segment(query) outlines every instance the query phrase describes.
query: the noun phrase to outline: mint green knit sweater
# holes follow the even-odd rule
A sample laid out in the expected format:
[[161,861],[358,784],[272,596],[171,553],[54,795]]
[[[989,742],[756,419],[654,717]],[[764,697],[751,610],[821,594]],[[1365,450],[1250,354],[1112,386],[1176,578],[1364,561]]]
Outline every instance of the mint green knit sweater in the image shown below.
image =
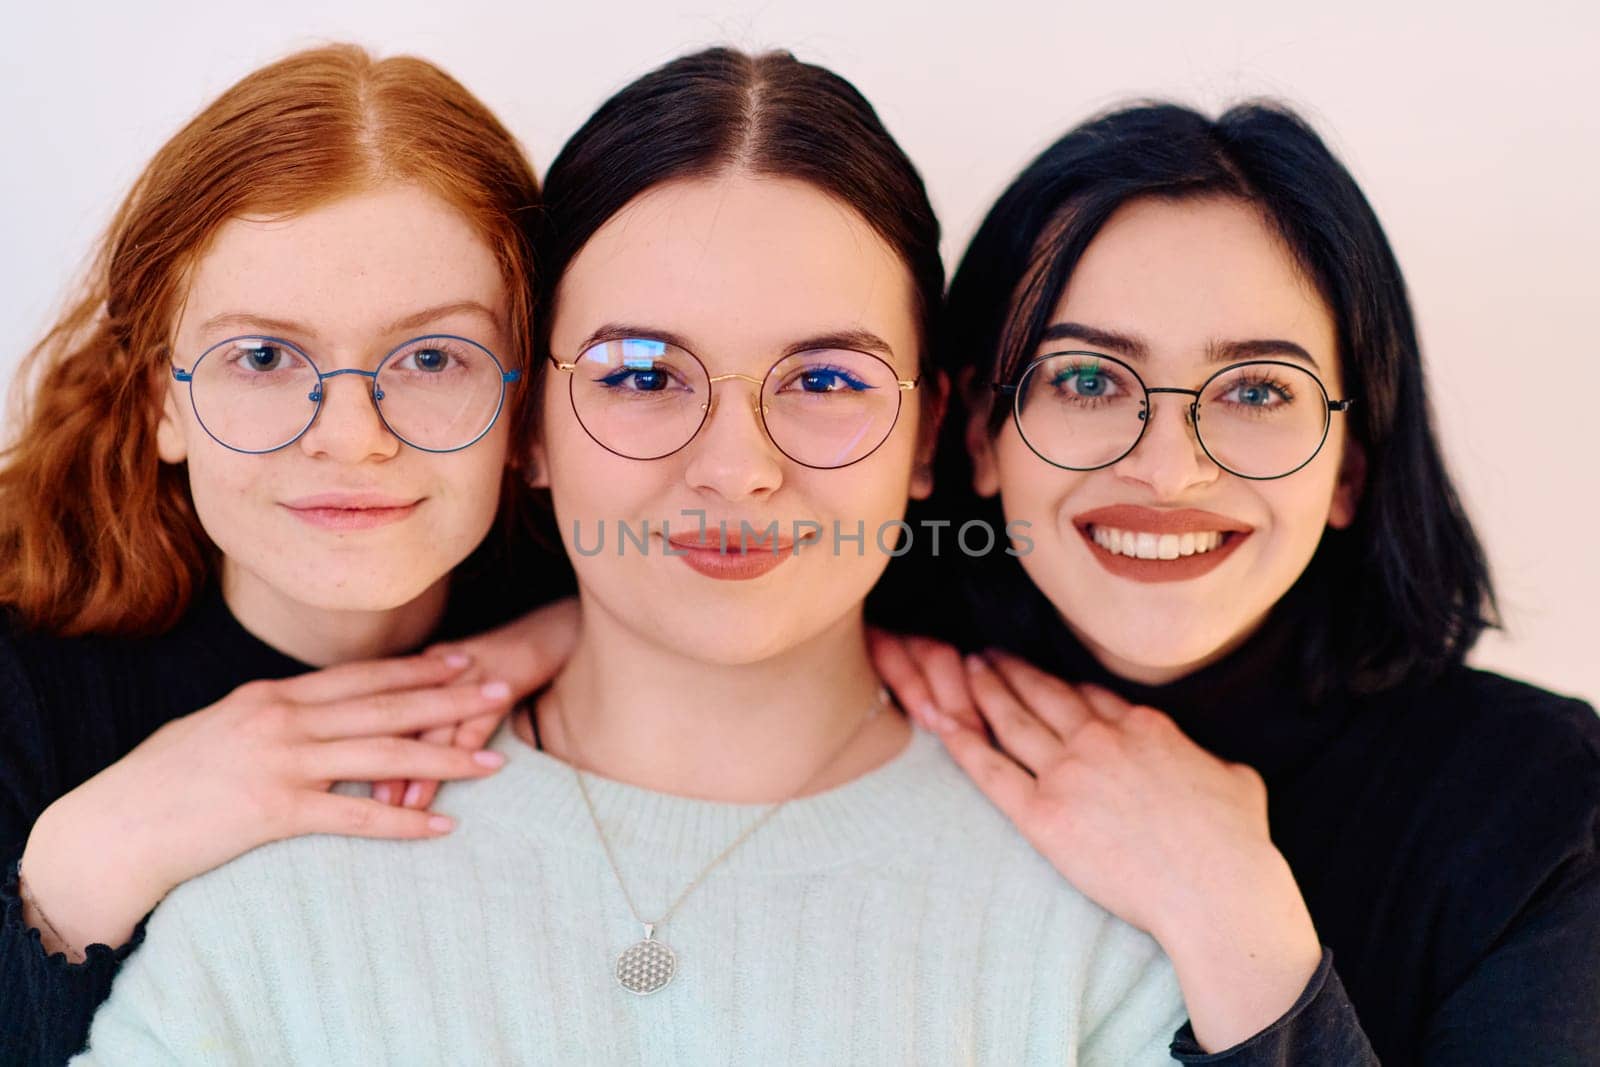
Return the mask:
[[[612,972],[617,954],[642,936],[606,862],[569,766],[518,739],[507,721],[489,744],[509,760],[489,778],[444,785],[434,807],[459,819],[455,831],[439,839],[403,842],[316,835],[269,844],[178,888],[156,909],[144,945],[122,969],[77,1064],[386,1064],[1104,1064],[1116,1067],[1169,1062],[1166,1046],[1185,1015],[1172,969],[1151,939],[1090,903],[1035,853],[926,732],[918,731],[901,755],[850,784],[790,803],[708,876],[655,935],[678,953],[678,975],[664,990],[642,997],[620,988]],[[591,776],[591,793],[641,913],[651,919],[766,806],[694,801]],[[365,788],[341,782],[335,790],[356,795]]]

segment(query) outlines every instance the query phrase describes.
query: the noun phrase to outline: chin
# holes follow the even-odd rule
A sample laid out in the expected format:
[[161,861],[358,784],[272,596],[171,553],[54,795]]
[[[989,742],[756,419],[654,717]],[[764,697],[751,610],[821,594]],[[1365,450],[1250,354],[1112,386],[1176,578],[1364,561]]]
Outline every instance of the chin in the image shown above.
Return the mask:
[[360,577],[340,582],[339,578],[325,578],[317,587],[285,589],[282,593],[315,609],[332,612],[386,612],[402,608],[416,600],[430,589],[433,583],[416,587],[409,585],[400,586],[390,581],[365,581]]
[[1132,681],[1148,684],[1161,684],[1175,680],[1217,661],[1239,644],[1252,628],[1241,622],[1236,626],[1225,620],[1204,620],[1192,618],[1182,621],[1129,614],[1116,627],[1072,628],[1105,668]]

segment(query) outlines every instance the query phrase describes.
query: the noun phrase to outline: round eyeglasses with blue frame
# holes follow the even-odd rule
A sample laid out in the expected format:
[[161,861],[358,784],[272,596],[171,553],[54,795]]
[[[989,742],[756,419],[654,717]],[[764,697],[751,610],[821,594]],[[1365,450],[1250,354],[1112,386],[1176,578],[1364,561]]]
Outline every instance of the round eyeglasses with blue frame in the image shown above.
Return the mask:
[[506,387],[522,378],[520,370],[507,370],[489,348],[461,335],[435,334],[415,337],[391,349],[371,372],[349,367],[322,373],[301,346],[281,338],[259,335],[230,337],[206,348],[189,368],[172,367],[173,379],[188,386],[191,406],[203,430],[223,447],[245,454],[267,454],[292,445],[311,428],[320,414],[328,380],[347,374],[370,380],[369,396],[385,428],[404,444],[429,453],[449,453],[467,448],[489,433],[503,409]]

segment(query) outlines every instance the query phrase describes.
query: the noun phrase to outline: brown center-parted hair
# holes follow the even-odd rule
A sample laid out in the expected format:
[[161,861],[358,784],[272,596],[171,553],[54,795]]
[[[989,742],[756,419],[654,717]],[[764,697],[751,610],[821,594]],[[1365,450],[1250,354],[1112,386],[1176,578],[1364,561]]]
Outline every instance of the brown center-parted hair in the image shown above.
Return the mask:
[[[22,364],[17,386],[20,401],[13,442],[0,456],[0,602],[26,625],[63,634],[138,635],[173,626],[217,565],[217,553],[195,515],[184,468],[160,463],[154,435],[169,378],[170,341],[193,268],[222,224],[241,215],[289,215],[390,182],[416,184],[453,206],[469,219],[500,262],[508,293],[509,366],[528,368],[533,320],[533,229],[540,202],[537,179],[517,141],[481,102],[441,69],[413,56],[376,59],[355,45],[336,45],[299,52],[255,71],[225,91],[162,147],[138,178],[101,240],[80,292]],[[524,454],[535,407],[518,398],[510,404],[513,465]],[[521,478],[509,469],[502,491],[502,521],[511,523],[526,504]]]

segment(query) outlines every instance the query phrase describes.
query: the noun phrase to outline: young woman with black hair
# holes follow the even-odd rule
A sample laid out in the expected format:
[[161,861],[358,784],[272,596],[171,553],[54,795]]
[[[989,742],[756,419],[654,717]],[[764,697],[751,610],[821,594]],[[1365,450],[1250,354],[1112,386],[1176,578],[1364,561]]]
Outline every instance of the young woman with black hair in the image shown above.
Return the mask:
[[919,176],[861,95],[837,75],[779,52],[754,58],[718,48],[676,60],[621,89],[571,138],[546,175],[542,264],[537,480],[548,487],[580,589],[581,623],[574,653],[555,683],[489,742],[509,760],[494,777],[443,786],[438,808],[460,819],[457,832],[414,848],[325,837],[273,843],[174,891],[95,1022],[85,1062],[423,1062],[1147,1064],[1164,1062],[1183,1012],[1174,975],[1152,939],[1096,906],[1051,868],[978,792],[928,732],[914,731],[888,698],[869,660],[862,610],[910,497],[923,496],[945,389],[925,360],[943,284],[936,221]]
[[1006,649],[966,658],[930,639],[881,637],[876,662],[908,709],[938,731],[959,763],[1058,869],[1099,903],[1155,936],[1174,961],[1193,1020],[1173,1049],[1183,1062],[1594,1064],[1600,1039],[1600,723],[1589,705],[1462,665],[1494,611],[1488,565],[1439,455],[1405,283],[1377,219],[1350,175],[1303,122],[1282,107],[1253,104],[1211,120],[1179,106],[1141,106],[1113,112],[1071,131],[1024,170],[994,205],[966,253],[949,293],[940,364],[958,384],[932,515],[1028,523],[1019,554],[920,561],[963,580],[961,611],[889,596],[885,621],[923,629],[942,616],[945,637],[967,648]]

